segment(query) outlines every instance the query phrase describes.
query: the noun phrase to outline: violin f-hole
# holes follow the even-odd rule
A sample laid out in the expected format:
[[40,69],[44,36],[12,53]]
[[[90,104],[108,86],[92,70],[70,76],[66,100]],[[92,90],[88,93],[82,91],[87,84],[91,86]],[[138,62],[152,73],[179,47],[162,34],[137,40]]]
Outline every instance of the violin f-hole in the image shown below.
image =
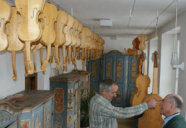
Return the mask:
[[31,17],[33,20],[37,12],[37,8],[34,8],[32,17]]
[[0,18],[0,28],[1,26],[1,22],[2,20]]

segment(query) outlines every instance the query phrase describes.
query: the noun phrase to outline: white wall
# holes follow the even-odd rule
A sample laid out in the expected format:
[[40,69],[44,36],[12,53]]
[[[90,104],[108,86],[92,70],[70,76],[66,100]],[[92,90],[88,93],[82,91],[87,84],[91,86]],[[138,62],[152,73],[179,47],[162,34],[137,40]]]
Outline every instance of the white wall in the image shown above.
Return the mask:
[[113,40],[108,37],[103,37],[103,39],[104,39],[106,43],[104,45],[104,53],[106,53],[112,50],[117,50],[123,53],[124,53],[124,48],[128,49],[126,48],[132,48],[132,42],[134,38],[135,37],[118,37],[114,40]]
[[[180,62],[184,62],[185,66],[186,64],[186,48],[185,50],[186,46],[186,12],[181,15],[180,16],[180,21],[179,23],[181,27],[180,38]],[[182,112],[186,114],[186,95],[185,91],[186,93],[186,78],[185,69],[184,67],[184,71],[180,71],[179,74],[178,92],[178,94],[180,94],[183,98],[185,102],[184,109],[183,109],[184,111]],[[186,117],[186,116],[185,114],[185,119]]]
[[[24,59],[23,54],[22,52],[16,53],[16,63],[17,75],[17,79],[15,82],[12,78],[13,75],[12,70],[11,53],[6,51],[0,53],[0,99],[1,99],[9,95],[14,94],[21,91],[25,89],[25,79],[24,72],[25,74],[24,67]],[[58,72],[61,73],[61,69],[60,71],[56,71],[56,68],[55,61],[54,59],[52,64],[48,64],[46,72],[41,71],[40,64],[39,51],[37,51],[36,61],[37,65],[38,79],[38,89],[41,90],[49,90],[49,77],[56,75]],[[69,64],[67,68],[69,70],[66,72],[69,72],[73,70],[73,65],[71,64]],[[77,67],[78,69],[82,69],[81,66],[81,61],[77,61]],[[61,52],[63,51],[60,51],[61,65],[62,63],[62,56],[61,58],[62,53]],[[45,57],[45,52],[43,52],[43,60]]]
[[170,93],[174,93],[175,89],[175,75],[176,73],[174,69],[172,68],[171,63],[172,54],[173,48],[174,39],[174,35],[165,35],[165,33],[162,37],[161,48],[161,54],[160,63],[161,67],[160,74],[160,85],[159,83],[160,93],[159,91],[160,96],[165,97],[166,95]]

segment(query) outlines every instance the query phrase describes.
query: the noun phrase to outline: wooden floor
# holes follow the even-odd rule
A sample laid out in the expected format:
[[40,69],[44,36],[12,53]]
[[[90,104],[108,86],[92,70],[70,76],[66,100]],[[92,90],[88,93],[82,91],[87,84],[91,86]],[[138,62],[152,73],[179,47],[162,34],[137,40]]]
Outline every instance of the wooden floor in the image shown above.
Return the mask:
[[133,119],[117,119],[118,123],[118,128],[136,128],[134,127],[134,123]]

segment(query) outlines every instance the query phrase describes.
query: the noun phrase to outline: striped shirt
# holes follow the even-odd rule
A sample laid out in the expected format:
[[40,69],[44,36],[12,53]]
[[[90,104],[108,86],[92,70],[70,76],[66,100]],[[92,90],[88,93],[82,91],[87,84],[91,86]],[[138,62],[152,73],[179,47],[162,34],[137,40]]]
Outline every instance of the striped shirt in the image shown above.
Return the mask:
[[118,127],[116,118],[128,118],[132,117],[136,115],[142,114],[144,111],[148,109],[148,105],[145,103],[132,107],[128,107],[124,108],[120,107],[116,107],[112,106],[111,102],[106,99],[102,96],[98,94],[97,94],[91,99],[89,108],[89,118],[90,128],[116,128]]

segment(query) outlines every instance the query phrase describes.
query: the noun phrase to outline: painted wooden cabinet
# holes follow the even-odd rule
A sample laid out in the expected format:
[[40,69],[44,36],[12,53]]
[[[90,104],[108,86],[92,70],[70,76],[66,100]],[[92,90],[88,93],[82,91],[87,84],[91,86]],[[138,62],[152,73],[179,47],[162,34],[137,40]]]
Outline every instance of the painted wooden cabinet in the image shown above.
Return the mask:
[[91,91],[98,92],[99,90],[99,86],[98,86],[100,81],[102,80],[102,58],[94,60],[92,60],[88,61],[87,65],[87,69],[90,73],[90,89]]
[[130,96],[131,91],[135,90],[134,84],[134,80],[137,75],[137,60],[131,55],[125,55],[120,52],[113,50],[115,51],[112,51],[103,55],[101,59],[96,60],[92,60],[88,62],[88,71],[91,72],[91,89],[95,89],[97,93],[99,90],[99,82],[105,79],[111,79],[115,81],[118,85],[119,89],[118,87],[117,97],[112,101],[112,103],[114,106],[123,107],[130,106]]
[[32,91],[23,91],[12,96],[4,100],[9,104],[12,106],[16,109],[20,109],[21,113],[19,116],[18,121],[19,122],[14,124],[9,128],[53,128],[53,104],[54,92],[50,91],[34,91],[30,90]]
[[80,128],[80,87],[80,81],[81,75],[77,73],[73,72],[65,74],[63,74],[56,76],[50,78],[50,89],[55,91],[54,102],[54,128]]

